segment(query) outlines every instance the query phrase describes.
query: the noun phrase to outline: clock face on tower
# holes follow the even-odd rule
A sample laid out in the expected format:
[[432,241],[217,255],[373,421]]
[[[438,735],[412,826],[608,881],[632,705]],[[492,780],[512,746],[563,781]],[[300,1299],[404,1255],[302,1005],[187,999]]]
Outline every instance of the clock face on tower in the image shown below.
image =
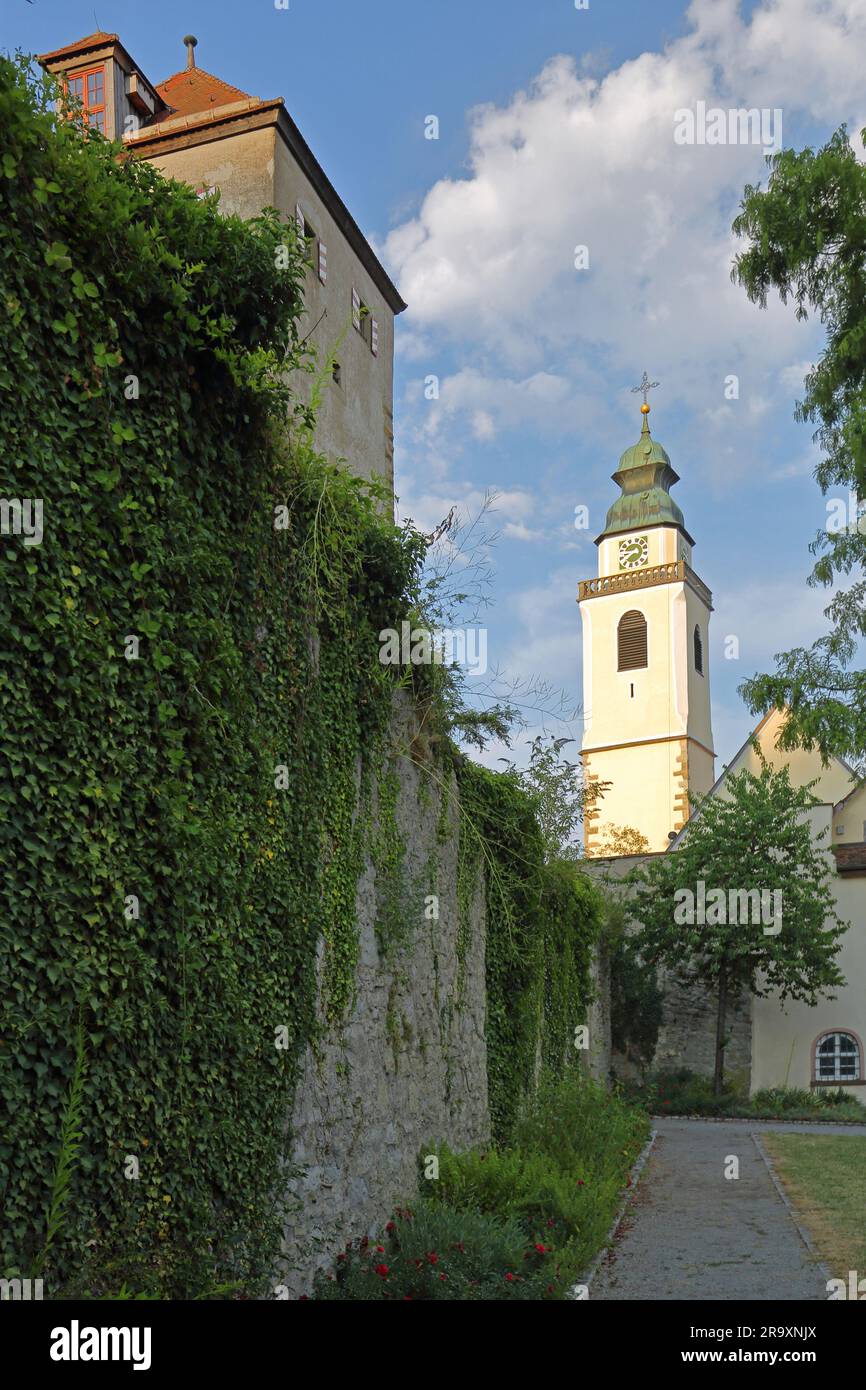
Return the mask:
[[648,540],[646,536],[626,538],[619,543],[619,563],[621,569],[631,569],[646,565],[648,560]]

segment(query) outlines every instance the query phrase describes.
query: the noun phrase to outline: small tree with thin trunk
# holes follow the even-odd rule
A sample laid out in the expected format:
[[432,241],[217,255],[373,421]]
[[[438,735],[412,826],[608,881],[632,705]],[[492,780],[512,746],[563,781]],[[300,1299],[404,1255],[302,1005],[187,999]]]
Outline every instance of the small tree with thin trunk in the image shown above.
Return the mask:
[[809,822],[808,810],[819,803],[809,787],[792,787],[787,768],[777,772],[765,763],[758,776],[746,770],[731,777],[720,794],[698,801],[680,847],[652,859],[629,876],[638,889],[631,909],[640,929],[637,948],[646,965],[663,965],[677,978],[701,982],[717,1002],[714,1093],[722,1092],[728,1009],[744,992],[815,1004],[818,998],[845,983],[835,961],[847,925],[838,918],[830,885],[832,874],[829,858]]

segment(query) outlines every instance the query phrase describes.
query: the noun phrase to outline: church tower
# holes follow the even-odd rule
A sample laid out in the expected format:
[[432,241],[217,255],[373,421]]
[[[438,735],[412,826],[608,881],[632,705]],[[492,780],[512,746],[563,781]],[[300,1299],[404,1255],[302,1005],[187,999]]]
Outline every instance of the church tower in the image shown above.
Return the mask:
[[644,373],[641,437],[623,453],[613,479],[621,488],[598,539],[598,577],[580,582],[578,599],[583,627],[584,732],[582,754],[586,784],[609,784],[589,810],[585,822],[586,854],[629,852],[620,832],[629,828],[644,837],[650,851],[662,851],[689,816],[689,793],[705,794],[715,781],[711,723],[708,626],[712,606],[711,595],[692,567],[693,540],[669,488],[679,480],[665,449],[651,437],[646,396],[651,384]]

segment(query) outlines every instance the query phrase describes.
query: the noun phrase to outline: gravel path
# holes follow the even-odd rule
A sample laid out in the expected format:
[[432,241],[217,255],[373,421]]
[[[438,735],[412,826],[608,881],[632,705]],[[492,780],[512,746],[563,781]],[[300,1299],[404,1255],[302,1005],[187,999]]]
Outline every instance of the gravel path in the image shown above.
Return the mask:
[[[589,1290],[590,1300],[826,1300],[826,1272],[807,1249],[752,1137],[771,1130],[829,1134],[866,1134],[866,1126],[787,1124],[749,1120],[704,1121],[660,1118],[653,1121],[659,1133],[610,1254],[603,1258]],[[728,1156],[739,1158],[739,1178],[725,1178]]]

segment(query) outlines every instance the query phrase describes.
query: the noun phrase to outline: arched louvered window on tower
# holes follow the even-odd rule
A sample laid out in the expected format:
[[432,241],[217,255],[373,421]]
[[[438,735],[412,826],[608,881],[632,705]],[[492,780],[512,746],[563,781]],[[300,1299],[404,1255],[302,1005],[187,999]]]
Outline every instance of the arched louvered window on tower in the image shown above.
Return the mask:
[[699,627],[697,624],[694,629],[694,660],[696,673],[703,674],[703,656],[702,641]]
[[643,614],[636,610],[630,610],[623,615],[619,622],[617,632],[618,662],[618,670],[623,671],[647,667],[647,624]]

